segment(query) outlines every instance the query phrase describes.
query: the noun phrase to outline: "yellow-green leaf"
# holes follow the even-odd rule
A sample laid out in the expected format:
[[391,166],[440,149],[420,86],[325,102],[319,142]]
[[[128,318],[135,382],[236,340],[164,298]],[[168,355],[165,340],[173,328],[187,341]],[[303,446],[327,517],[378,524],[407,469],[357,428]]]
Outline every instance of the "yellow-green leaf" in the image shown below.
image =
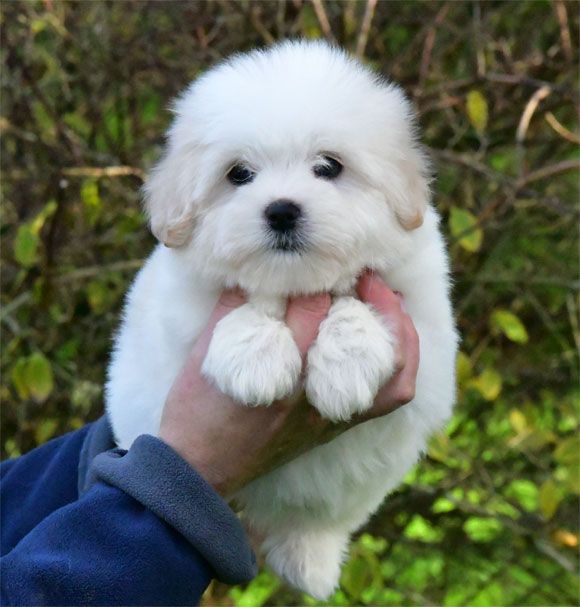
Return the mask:
[[51,393],[54,385],[52,367],[50,361],[40,352],[35,352],[29,357],[25,371],[26,383],[31,397],[38,402],[42,402],[46,400]]
[[30,223],[30,228],[33,233],[38,236],[47,219],[54,214],[57,208],[57,204],[55,200],[50,200]]
[[498,397],[502,388],[502,379],[500,374],[495,370],[491,368],[487,368],[476,378],[470,381],[468,385],[478,390],[485,400],[492,401]]
[[524,414],[520,411],[516,409],[512,409],[509,414],[509,418],[510,424],[517,434],[523,434],[530,431],[527,420]]
[[35,438],[38,445],[45,443],[49,439],[53,437],[58,427],[58,420],[54,419],[46,419],[41,422],[35,429]]
[[301,11],[302,30],[305,37],[313,39],[320,38],[322,34],[316,14],[311,4],[305,4]]
[[457,356],[456,365],[457,381],[459,385],[463,384],[471,377],[472,373],[472,364],[470,359],[464,352],[460,351]]
[[452,236],[457,239],[461,247],[470,252],[475,252],[480,249],[483,239],[483,231],[478,225],[477,219],[469,210],[452,207],[450,211],[449,225]]
[[562,493],[556,484],[552,479],[547,479],[541,486],[539,492],[539,506],[542,513],[547,519],[551,519],[556,512],[559,505],[562,499]]
[[23,267],[30,267],[36,263],[38,255],[38,248],[40,240],[38,235],[31,229],[31,225],[27,223],[20,226],[18,229],[14,243],[14,257]]
[[449,453],[449,439],[447,435],[442,432],[438,432],[429,441],[428,453],[431,458],[437,461],[444,462],[448,459]]
[[81,198],[85,207],[88,219],[90,224],[93,226],[101,213],[102,207],[101,199],[99,193],[98,185],[96,180],[91,179],[84,181],[81,187]]
[[491,316],[491,323],[492,327],[499,329],[507,338],[516,343],[527,343],[528,339],[529,339],[527,331],[521,320],[514,314],[511,311],[503,309],[496,309]]
[[97,281],[91,281],[87,286],[87,299],[92,310],[96,313],[102,313],[107,309],[111,300],[111,291],[103,282]]
[[29,397],[29,392],[26,375],[26,370],[28,362],[27,358],[22,357],[17,360],[11,371],[11,376],[12,382],[20,399],[24,400]]
[[467,95],[466,109],[469,120],[472,125],[479,134],[484,134],[488,121],[488,105],[485,98],[481,92],[476,90],[471,90]]
[[561,464],[571,464],[577,462],[580,458],[580,440],[578,436],[574,435],[562,441],[557,447],[554,453],[554,457],[557,462]]

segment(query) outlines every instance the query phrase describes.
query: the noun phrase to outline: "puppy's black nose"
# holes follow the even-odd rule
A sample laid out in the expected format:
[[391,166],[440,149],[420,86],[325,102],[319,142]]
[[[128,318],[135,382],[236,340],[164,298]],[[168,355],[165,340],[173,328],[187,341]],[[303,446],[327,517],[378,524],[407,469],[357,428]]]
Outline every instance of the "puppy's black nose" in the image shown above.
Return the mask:
[[302,214],[301,208],[292,201],[282,199],[270,203],[266,208],[264,213],[269,226],[275,231],[281,233],[289,232],[295,229],[298,220]]

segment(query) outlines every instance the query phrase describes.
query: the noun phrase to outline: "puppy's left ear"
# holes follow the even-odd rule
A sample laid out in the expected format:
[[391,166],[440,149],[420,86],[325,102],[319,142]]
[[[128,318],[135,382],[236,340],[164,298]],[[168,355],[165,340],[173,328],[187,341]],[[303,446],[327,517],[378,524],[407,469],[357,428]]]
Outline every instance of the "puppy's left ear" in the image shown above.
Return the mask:
[[402,227],[408,231],[414,230],[422,225],[430,194],[430,171],[429,164],[426,154],[418,148],[411,147],[405,155],[405,157],[398,160],[399,173],[402,177],[402,181],[399,185],[393,199],[393,205],[396,216]]
[[151,230],[156,238],[167,246],[174,248],[184,246],[191,238],[193,231],[195,218],[193,192],[195,186],[191,182],[191,171],[185,172],[186,167],[194,167],[193,161],[169,149],[164,156],[152,170],[143,188],[145,208],[148,216]]

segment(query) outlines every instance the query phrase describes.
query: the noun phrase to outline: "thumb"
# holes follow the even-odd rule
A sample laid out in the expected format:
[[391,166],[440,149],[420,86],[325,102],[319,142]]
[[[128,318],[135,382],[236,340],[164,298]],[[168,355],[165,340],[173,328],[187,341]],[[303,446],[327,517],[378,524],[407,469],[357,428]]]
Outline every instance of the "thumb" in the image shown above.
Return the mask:
[[238,288],[233,289],[227,289],[222,292],[206,326],[196,343],[196,347],[205,352],[213,334],[214,329],[218,322],[232,311],[246,303],[246,297],[243,291]]
[[286,324],[291,330],[295,341],[303,357],[316,338],[321,323],[327,315],[331,304],[331,296],[327,293],[320,294],[307,296],[302,296],[291,299],[288,305],[286,315]]

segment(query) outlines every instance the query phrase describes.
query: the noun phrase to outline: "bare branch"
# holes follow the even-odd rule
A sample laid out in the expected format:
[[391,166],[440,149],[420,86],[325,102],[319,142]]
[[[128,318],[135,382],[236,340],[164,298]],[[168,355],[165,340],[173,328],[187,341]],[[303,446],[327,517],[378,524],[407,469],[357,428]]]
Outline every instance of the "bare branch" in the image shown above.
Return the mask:
[[322,31],[324,35],[328,40],[335,41],[331,26],[325,9],[323,4],[323,0],[311,0],[314,10]]
[[145,172],[138,168],[127,166],[113,166],[109,167],[70,167],[62,170],[63,175],[71,177],[91,177],[95,178],[106,177],[135,176],[144,181],[145,179]]
[[545,119],[555,132],[559,134],[563,138],[577,145],[580,145],[580,137],[575,134],[562,125],[556,118],[553,113],[547,112],[544,116]]
[[533,94],[529,100],[520,119],[516,134],[516,140],[518,144],[523,143],[532,117],[540,102],[548,96],[552,91],[551,85],[544,85]]
[[363,58],[368,41],[371,26],[374,14],[376,8],[377,0],[367,0],[365,11],[357,41],[355,53],[358,58]]

